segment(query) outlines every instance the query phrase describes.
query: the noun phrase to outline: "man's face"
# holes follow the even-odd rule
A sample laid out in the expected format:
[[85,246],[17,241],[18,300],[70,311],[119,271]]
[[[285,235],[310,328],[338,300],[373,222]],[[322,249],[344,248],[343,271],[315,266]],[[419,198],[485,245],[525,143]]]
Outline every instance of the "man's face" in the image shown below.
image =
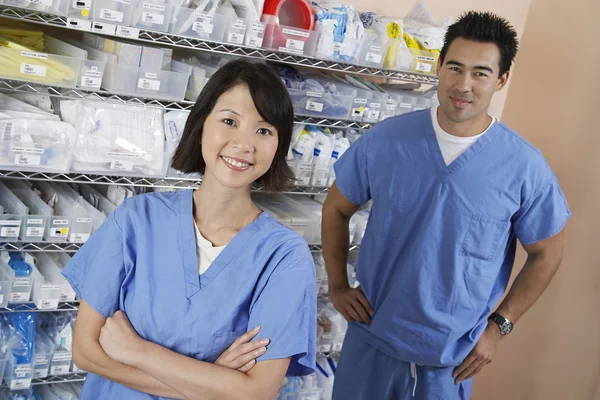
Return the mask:
[[500,59],[500,52],[496,44],[479,42],[458,38],[451,43],[444,60],[444,64],[438,65],[438,76],[439,80],[438,95],[441,109],[449,120],[456,123],[465,122],[483,114],[487,115],[488,108],[494,93],[502,89],[508,80],[509,72],[499,77]]

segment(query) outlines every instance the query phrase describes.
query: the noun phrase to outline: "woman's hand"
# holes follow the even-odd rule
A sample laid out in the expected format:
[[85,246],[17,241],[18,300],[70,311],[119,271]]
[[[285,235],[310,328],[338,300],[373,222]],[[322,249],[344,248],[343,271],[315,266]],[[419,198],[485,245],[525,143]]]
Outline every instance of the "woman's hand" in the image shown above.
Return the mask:
[[264,339],[252,342],[250,341],[260,332],[260,325],[252,330],[239,337],[228,349],[224,351],[221,355],[215,362],[215,364],[228,368],[237,370],[241,372],[246,373],[252,369],[256,363],[256,359],[266,352],[266,347],[269,343],[269,339]]
[[106,354],[114,360],[124,364],[131,365],[129,361],[138,354],[142,349],[144,341],[137,333],[131,324],[125,313],[121,311],[117,311],[113,316],[108,318],[101,330],[99,340],[102,347]]

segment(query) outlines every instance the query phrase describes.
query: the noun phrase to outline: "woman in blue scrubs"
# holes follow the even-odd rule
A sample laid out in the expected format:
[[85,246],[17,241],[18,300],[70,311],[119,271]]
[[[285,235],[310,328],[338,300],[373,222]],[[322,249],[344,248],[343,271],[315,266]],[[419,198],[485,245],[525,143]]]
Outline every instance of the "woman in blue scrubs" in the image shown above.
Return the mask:
[[82,300],[74,333],[73,356],[78,367],[90,371],[80,399],[128,399],[174,398],[187,399],[274,398],[285,375],[304,375],[313,372],[315,364],[316,318],[316,279],[311,253],[301,237],[257,208],[251,199],[251,186],[257,184],[275,192],[292,183],[293,176],[285,161],[293,125],[293,108],[287,92],[277,76],[267,65],[237,60],[227,64],[211,77],[191,112],[172,162],[173,167],[185,173],[204,173],[203,183],[198,190],[141,195],[128,200],[114,212],[73,258],[63,273]]

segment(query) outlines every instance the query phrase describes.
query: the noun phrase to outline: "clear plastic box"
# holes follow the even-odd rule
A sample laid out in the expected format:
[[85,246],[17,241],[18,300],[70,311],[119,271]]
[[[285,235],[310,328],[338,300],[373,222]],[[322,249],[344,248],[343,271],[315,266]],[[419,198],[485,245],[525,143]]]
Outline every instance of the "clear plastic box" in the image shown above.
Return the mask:
[[263,45],[266,26],[265,24],[258,22],[249,22],[246,29],[246,33],[244,43],[245,46],[255,48],[262,48]]
[[8,362],[6,366],[4,377],[6,383],[10,390],[15,390],[26,389],[31,387],[31,383],[33,375],[33,369],[31,364],[16,364],[14,356],[11,354],[9,354]]
[[439,55],[438,53],[431,52],[406,48],[400,40],[391,42],[389,51],[386,58],[386,67],[399,71],[408,71],[424,75],[428,75],[435,76],[437,72],[436,68]]
[[24,8],[41,12],[46,13],[59,15],[66,16],[68,12],[69,6],[69,0],[4,0],[2,4]]
[[172,16],[173,8],[170,1],[158,0],[142,0],[133,11],[131,25],[137,28],[163,32],[167,33]]
[[83,60],[83,63],[78,80],[77,87],[87,90],[100,90],[104,74],[105,67],[106,63],[102,61],[88,60]]
[[21,241],[34,242],[39,242],[43,240],[49,218],[52,214],[52,209],[45,203],[41,199],[32,189],[20,180],[8,180],[4,182],[7,188],[27,206],[30,214],[33,214],[24,217],[20,235]]
[[151,71],[136,67],[118,64],[108,64],[105,69],[105,73],[102,86],[107,90],[113,93],[133,96],[140,95],[147,97],[178,101],[184,100],[190,75],[186,73],[166,71]]
[[308,116],[312,116],[326,118],[347,119],[349,117],[356,94],[350,95],[344,95],[304,91],[305,90],[288,89],[294,108],[295,113]]
[[0,383],[4,381],[3,380],[5,374],[6,366],[7,368],[9,354],[5,353],[0,353]]
[[[33,284],[31,296],[31,300],[39,310],[52,310],[57,309],[61,293],[61,285],[63,282],[57,276],[50,274],[42,274],[37,267],[34,267],[32,275]],[[42,265],[54,264],[52,260],[49,259],[47,255],[41,253],[37,255],[38,261],[38,265],[44,264]]]
[[62,275],[62,271],[70,261],[71,257],[67,254],[63,252],[57,253],[51,253],[47,255],[54,260],[58,268],[58,274],[62,279],[60,299],[58,300],[61,302],[70,302],[75,301],[76,297],[76,293],[69,283]]
[[364,122],[375,123],[380,121],[382,114],[384,108],[386,103],[386,98],[387,96],[383,93],[373,92],[371,99],[368,100],[363,119]]
[[0,258],[0,308],[5,308],[8,304],[10,292],[13,285],[15,275],[13,270],[5,263],[4,259]]
[[177,7],[174,11],[174,18],[169,30],[172,34],[220,42],[224,41],[225,32],[228,27],[229,17],[217,14],[213,15],[186,7]]
[[91,19],[96,21],[105,22],[118,25],[129,26],[131,25],[133,10],[134,7],[131,0],[92,0]]
[[86,20],[90,17],[92,2],[94,0],[71,0],[69,3],[68,16],[73,18]]
[[244,45],[245,36],[248,25],[248,21],[238,18],[230,18],[227,23],[227,27],[224,38],[224,42],[237,45]]
[[0,58],[5,58],[11,60],[11,66],[0,69],[0,76],[7,78],[30,82],[56,85],[73,88],[76,86],[81,67],[81,60],[70,57],[56,55],[45,53],[29,51],[23,51],[0,47]]
[[34,357],[33,376],[34,379],[41,379],[45,378],[49,375],[50,361],[53,353],[36,353]]
[[71,366],[72,360],[72,353],[64,351],[56,351],[52,356],[50,363],[50,367],[49,374],[54,376],[57,375],[62,375],[70,373]]
[[342,36],[333,35],[324,33],[320,33],[318,42],[314,56],[317,58],[324,59],[353,64],[357,63],[360,53],[362,43],[360,39],[353,39]]
[[380,37],[372,39],[363,39],[362,44],[357,62],[357,64],[374,68],[382,68],[388,49],[388,40]]
[[185,100],[196,101],[207,81],[207,71],[202,67],[189,65],[173,59],[171,65],[172,67],[172,71],[182,73],[189,75],[188,85],[185,96]]
[[288,53],[293,55],[310,57],[314,56],[318,40],[318,33],[314,31],[305,30],[292,27],[282,26],[276,23],[276,16],[263,15],[263,21],[266,25],[263,43],[263,47],[276,51]]

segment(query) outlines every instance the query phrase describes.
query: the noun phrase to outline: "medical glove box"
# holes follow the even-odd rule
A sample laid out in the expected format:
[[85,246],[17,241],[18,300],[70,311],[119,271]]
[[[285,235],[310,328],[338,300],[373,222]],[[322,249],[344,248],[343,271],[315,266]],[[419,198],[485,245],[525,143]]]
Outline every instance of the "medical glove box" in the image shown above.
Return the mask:
[[173,22],[170,27],[169,32],[173,34],[218,42],[223,42],[230,18],[226,16],[192,9],[185,7],[175,7]]
[[5,381],[7,385],[11,391],[25,389],[31,388],[31,383],[33,376],[33,369],[31,363],[25,364],[17,364],[14,356],[9,353],[8,361],[5,372],[4,377]]
[[1,4],[23,8],[40,12],[64,16],[66,16],[69,10],[69,5],[71,0],[4,0]]
[[318,33],[314,31],[279,25],[276,16],[264,14],[261,21],[266,25],[263,42],[263,48],[286,53],[298,56],[310,57],[314,57],[318,39]]
[[133,10],[131,22],[131,26],[141,29],[163,32],[167,32],[171,21],[173,11],[173,7],[170,1],[158,0],[141,0]]

